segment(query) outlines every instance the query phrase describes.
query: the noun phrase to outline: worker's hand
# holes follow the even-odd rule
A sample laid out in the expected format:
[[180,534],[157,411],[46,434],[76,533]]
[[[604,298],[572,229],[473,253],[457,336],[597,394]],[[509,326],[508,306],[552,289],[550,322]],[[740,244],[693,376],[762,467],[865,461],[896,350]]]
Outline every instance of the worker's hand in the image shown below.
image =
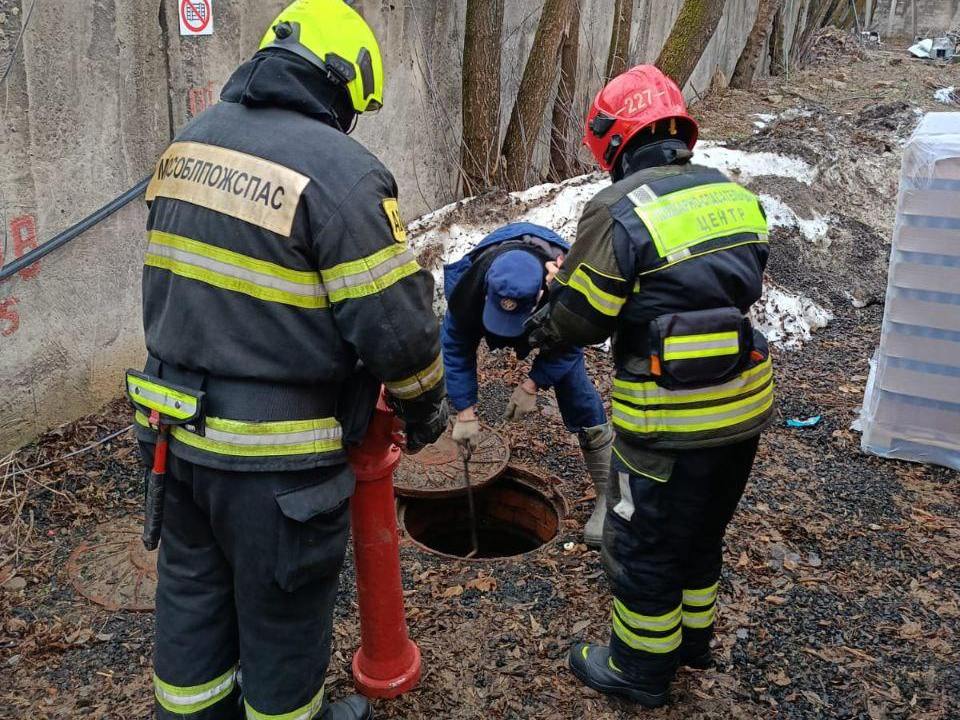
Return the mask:
[[471,453],[478,447],[480,439],[480,425],[475,413],[475,406],[471,407],[459,412],[452,433],[452,438],[462,449],[467,454]]
[[555,278],[563,264],[565,257],[563,254],[557,256],[556,261],[548,261],[545,265],[547,273],[546,280],[547,285],[551,284]]
[[415,454],[428,445],[437,441],[447,428],[449,417],[449,412],[446,398],[438,404],[430,415],[424,418],[406,419],[404,430],[406,441],[405,452],[411,455]]
[[535,383],[528,378],[514,390],[508,403],[503,418],[509,421],[518,421],[526,415],[535,410],[537,398],[537,387]]

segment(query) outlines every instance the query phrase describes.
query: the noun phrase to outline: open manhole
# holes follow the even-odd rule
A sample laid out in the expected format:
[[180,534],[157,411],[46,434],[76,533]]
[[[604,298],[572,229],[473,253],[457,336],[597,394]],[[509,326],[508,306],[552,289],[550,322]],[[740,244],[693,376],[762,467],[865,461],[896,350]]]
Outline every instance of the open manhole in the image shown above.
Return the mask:
[[468,558],[473,549],[470,528],[468,500],[466,496],[405,498],[401,500],[399,512],[400,525],[415,544],[423,550],[451,558],[483,560],[520,556],[538,549],[555,538],[566,513],[566,503],[554,487],[554,482],[522,468],[509,465],[495,482],[473,491],[477,520],[479,552]]
[[90,538],[73,551],[68,560],[67,568],[70,581],[78,592],[93,602],[111,610],[150,611],[154,609],[157,580],[156,551],[147,552],[142,544],[140,527],[133,523],[124,522],[99,526]]
[[[448,497],[464,494],[465,488],[463,460],[449,430],[435,443],[426,447],[414,456],[404,455],[395,471],[394,484],[396,495],[408,497]],[[495,480],[505,468],[509,459],[509,446],[503,437],[487,426],[482,425],[479,445],[472,453],[469,465],[472,486],[481,487]]]

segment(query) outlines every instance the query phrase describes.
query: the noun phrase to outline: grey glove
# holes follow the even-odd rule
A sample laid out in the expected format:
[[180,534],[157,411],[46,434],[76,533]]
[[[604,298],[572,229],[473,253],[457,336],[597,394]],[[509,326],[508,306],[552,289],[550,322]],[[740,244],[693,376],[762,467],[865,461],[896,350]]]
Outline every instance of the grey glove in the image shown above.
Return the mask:
[[457,419],[453,427],[452,437],[455,442],[468,453],[472,453],[478,447],[480,439],[480,425],[478,419],[466,420]]
[[521,385],[514,390],[511,396],[504,413],[503,418],[509,421],[518,421],[531,412],[536,409],[537,397],[536,393],[531,393]]

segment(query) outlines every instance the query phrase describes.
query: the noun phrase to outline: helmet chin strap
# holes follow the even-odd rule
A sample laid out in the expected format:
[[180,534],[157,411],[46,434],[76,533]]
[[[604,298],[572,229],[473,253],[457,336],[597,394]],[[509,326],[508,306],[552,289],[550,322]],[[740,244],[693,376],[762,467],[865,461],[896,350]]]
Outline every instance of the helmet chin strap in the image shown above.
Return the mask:
[[693,154],[682,140],[675,139],[668,139],[650,143],[642,144],[625,149],[611,171],[612,180],[616,182],[631,174],[644,169],[675,164],[685,164],[689,162]]

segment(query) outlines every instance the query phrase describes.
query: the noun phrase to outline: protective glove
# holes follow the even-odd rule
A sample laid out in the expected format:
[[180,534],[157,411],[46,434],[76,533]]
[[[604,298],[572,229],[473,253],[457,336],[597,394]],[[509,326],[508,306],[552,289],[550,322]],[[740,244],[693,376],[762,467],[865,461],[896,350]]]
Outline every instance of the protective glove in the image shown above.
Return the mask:
[[480,439],[480,425],[477,419],[462,420],[458,418],[455,423],[452,434],[452,438],[462,449],[468,453],[472,453],[478,447]]
[[536,392],[532,393],[521,384],[513,392],[504,413],[503,418],[509,421],[518,421],[531,412],[536,408],[537,397]]
[[437,441],[447,428],[449,415],[447,402],[444,398],[429,416],[422,418],[414,418],[406,419],[404,430],[406,437],[406,453],[410,455],[416,454],[426,446]]

